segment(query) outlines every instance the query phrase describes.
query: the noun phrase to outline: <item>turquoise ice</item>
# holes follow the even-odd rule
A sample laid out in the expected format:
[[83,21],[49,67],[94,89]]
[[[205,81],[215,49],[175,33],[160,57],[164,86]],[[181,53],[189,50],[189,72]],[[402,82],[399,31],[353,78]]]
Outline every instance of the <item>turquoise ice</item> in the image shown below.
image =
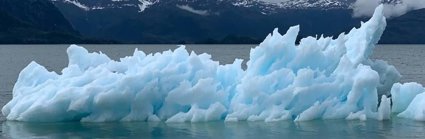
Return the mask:
[[67,50],[69,61],[68,67],[64,68],[60,73],[50,72],[35,62],[30,63],[26,68],[22,70],[13,90],[13,99],[3,107],[2,112],[9,120],[36,122],[76,121],[89,122],[126,121],[200,122],[222,120],[229,122],[236,121],[263,121],[268,122],[284,120],[304,121],[318,119],[373,119],[382,120],[390,118],[391,110],[389,95],[393,84],[400,79],[400,75],[396,69],[384,61],[368,59],[387,25],[383,12],[383,7],[379,6],[370,20],[362,24],[360,28],[354,28],[347,34],[343,33],[335,39],[331,37],[309,37],[302,39],[299,45],[295,44],[300,27],[296,26],[292,27],[282,36],[276,28],[258,47],[251,50],[246,70],[241,68],[242,60],[238,59],[232,64],[222,65],[212,60],[210,55],[188,52],[183,46],[173,51],[165,51],[161,53],[149,54],[136,50],[132,56],[122,58],[118,61],[112,60],[102,53],[90,53],[82,47],[71,45]]

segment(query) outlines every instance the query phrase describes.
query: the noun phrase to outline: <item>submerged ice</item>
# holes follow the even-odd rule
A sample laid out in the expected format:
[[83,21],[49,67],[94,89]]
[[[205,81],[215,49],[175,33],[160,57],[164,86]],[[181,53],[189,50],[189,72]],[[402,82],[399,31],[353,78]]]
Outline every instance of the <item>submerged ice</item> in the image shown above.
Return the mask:
[[[74,45],[70,46],[67,51],[69,62],[68,66],[59,74],[47,70],[33,61],[21,72],[13,90],[13,99],[1,110],[8,120],[39,122],[70,121],[99,122],[110,121],[155,121],[178,122],[194,122],[220,120],[231,121],[271,121],[288,120],[303,121],[317,119],[356,119],[365,120],[369,118],[381,120],[389,118],[391,112],[389,95],[392,85],[400,79],[400,75],[394,67],[381,60],[371,60],[369,57],[383,32],[386,24],[382,5],[376,9],[374,16],[368,22],[362,23],[361,27],[352,29],[348,34],[341,34],[336,40],[329,37],[308,37],[301,40],[299,45],[295,44],[299,30],[298,26],[291,27],[283,36],[275,29],[258,47],[251,50],[246,71],[241,68],[242,60],[236,59],[233,64],[222,65],[212,60],[210,55],[190,53],[183,46],[173,51],[169,50],[161,53],[149,54],[136,50],[133,55],[115,61],[100,53],[90,53],[84,48]],[[413,98],[399,98],[400,103],[395,105],[398,111],[407,107],[406,102]]]

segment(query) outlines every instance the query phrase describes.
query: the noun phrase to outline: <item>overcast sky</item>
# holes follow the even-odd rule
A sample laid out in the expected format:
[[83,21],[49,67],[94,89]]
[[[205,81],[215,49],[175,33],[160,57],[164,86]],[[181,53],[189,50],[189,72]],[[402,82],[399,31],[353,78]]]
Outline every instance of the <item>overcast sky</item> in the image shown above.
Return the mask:
[[[387,18],[396,17],[404,14],[412,10],[415,10],[425,8],[425,0],[400,0],[401,2],[397,4],[386,4],[384,5],[385,9],[384,8],[385,15]],[[373,14],[374,10],[379,4],[381,0],[358,0],[354,3],[353,8],[353,16],[355,17],[370,16]]]

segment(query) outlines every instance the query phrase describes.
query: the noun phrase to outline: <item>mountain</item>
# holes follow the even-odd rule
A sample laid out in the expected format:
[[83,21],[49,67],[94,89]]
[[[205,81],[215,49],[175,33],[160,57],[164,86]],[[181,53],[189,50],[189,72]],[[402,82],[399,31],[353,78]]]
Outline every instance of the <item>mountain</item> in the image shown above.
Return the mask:
[[69,23],[63,16],[59,10],[48,0],[0,0],[0,8],[3,12],[7,12],[23,22],[30,23],[36,27],[44,30],[51,31],[55,30],[60,31],[64,31],[72,33],[76,33],[73,29]]
[[257,10],[261,10],[263,12],[269,12],[278,9],[339,9],[343,8],[347,9],[356,0],[289,0],[285,1],[277,0],[166,0],[168,1],[160,0],[97,0],[52,0],[53,2],[58,3],[64,3],[75,6],[83,10],[88,11],[97,10],[112,9],[116,9],[129,8],[137,11],[142,12],[147,9],[159,5],[174,5],[172,6],[184,5],[193,6],[198,8],[202,8],[210,10],[216,10],[222,6],[229,6],[249,8],[257,8]]
[[57,7],[47,0],[0,0],[0,43],[46,43],[63,43],[82,42],[80,35],[71,25],[68,21],[57,8]]
[[[83,36],[93,38],[113,40],[125,43],[258,43],[270,32],[276,27],[284,31],[291,26],[301,24],[301,29],[300,36],[307,36],[318,34],[323,34],[326,36],[337,36],[342,32],[347,32],[354,26],[360,26],[360,21],[368,20],[365,18],[352,18],[352,10],[350,7],[356,0],[290,0],[282,2],[278,0],[165,0],[52,0],[55,5],[61,10],[64,15],[71,23]],[[419,11],[417,15],[408,15],[389,20],[388,28],[382,39],[381,43],[423,43],[422,38],[406,37],[397,38],[400,32],[408,36],[425,32],[423,25],[425,21],[413,17],[425,15],[423,11]]]
[[[281,2],[283,0],[19,0],[0,0],[0,14],[3,18],[3,31],[0,30],[0,43],[5,40],[14,42],[35,43],[77,43],[81,42],[104,43],[109,41],[87,41],[91,40],[109,40],[122,43],[244,43],[257,43],[263,40],[265,36],[277,27],[283,32],[291,26],[301,25],[300,37],[314,35],[337,36],[342,32],[348,32],[351,28],[360,26],[360,21],[364,21],[368,18],[352,18],[352,11],[351,6],[356,0],[288,0]],[[388,27],[383,36],[381,43],[425,43],[420,37],[425,31],[423,18],[425,11],[418,10],[399,17],[388,20]],[[397,0],[385,0],[391,2]]]
[[403,43],[404,44],[425,44],[425,9],[421,9],[421,10],[412,11],[408,13],[397,18],[391,19],[389,19],[386,31],[383,35],[383,42],[397,44]]
[[[266,2],[261,0],[252,1],[242,0],[172,0],[166,1],[150,0],[56,0],[53,3],[61,10],[64,15],[82,35],[87,37],[114,40],[127,43],[202,43],[215,42],[220,43],[225,40],[226,43],[239,43],[238,39],[248,39],[248,42],[257,42],[262,39],[272,30],[277,26],[283,30],[293,25],[301,24],[304,29],[303,35],[309,35],[313,33],[318,33],[333,34],[349,30],[348,28],[359,23],[357,22],[351,22],[351,12],[346,1],[339,0],[338,3],[332,4],[327,3],[324,1],[338,1],[336,0],[322,0],[306,4],[298,4],[297,8],[292,7],[287,5],[297,5],[297,3],[286,3],[288,4]],[[333,28],[329,30],[322,27],[331,24],[336,17],[346,22],[334,22]],[[300,0],[300,2],[308,3],[308,0]],[[315,23],[313,24],[311,19],[315,19]],[[237,38],[234,42],[230,38]],[[305,5],[305,7],[300,7],[300,5]]]

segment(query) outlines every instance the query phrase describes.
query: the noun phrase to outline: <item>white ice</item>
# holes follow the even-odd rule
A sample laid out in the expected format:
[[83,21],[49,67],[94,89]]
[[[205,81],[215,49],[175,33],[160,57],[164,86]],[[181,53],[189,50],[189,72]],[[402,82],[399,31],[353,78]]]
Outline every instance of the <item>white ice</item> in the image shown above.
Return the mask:
[[[221,65],[216,61],[211,60],[211,56],[207,54],[188,53],[184,46],[172,51],[166,51],[161,53],[149,54],[136,50],[132,56],[122,58],[118,61],[112,60],[102,53],[90,53],[84,48],[74,45],[68,48],[69,65],[59,74],[47,71],[44,67],[34,62],[30,63],[26,68],[22,70],[13,90],[13,99],[3,107],[2,113],[10,120],[37,122],[73,121],[92,122],[119,121],[155,121],[178,122],[195,122],[219,120],[232,121],[276,121],[285,120],[304,121],[316,119],[376,119],[381,120],[389,118],[391,112],[390,107],[390,99],[384,95],[389,95],[392,84],[399,80],[400,75],[394,67],[380,60],[370,60],[369,57],[385,28],[386,24],[385,18],[382,13],[383,7],[379,6],[376,10],[374,16],[367,22],[362,24],[360,28],[354,28],[347,34],[342,33],[336,40],[329,37],[309,37],[302,39],[299,45],[295,44],[299,30],[298,26],[291,27],[284,36],[280,34],[277,29],[271,34],[257,47],[251,50],[246,71],[241,68],[242,60],[236,60],[233,64]],[[381,103],[378,108],[378,98],[382,94]]]
[[425,89],[420,84],[416,83],[407,83],[403,84],[398,83],[394,84],[391,90],[392,100],[393,101],[392,110],[393,113],[399,113],[404,111],[412,101],[415,97],[417,95],[425,91]]
[[425,90],[423,86],[417,83],[407,83],[403,84],[397,83],[392,87],[391,91],[393,103],[392,110],[392,112],[397,113],[398,113],[398,117],[406,118],[421,121],[425,121]]

